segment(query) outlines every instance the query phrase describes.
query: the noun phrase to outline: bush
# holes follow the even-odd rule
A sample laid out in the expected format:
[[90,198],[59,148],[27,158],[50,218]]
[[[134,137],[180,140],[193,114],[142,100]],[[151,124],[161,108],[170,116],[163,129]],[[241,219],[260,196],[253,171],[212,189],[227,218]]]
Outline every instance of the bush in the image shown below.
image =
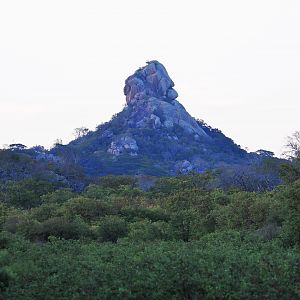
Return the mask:
[[31,218],[41,222],[48,220],[48,219],[53,217],[60,216],[62,213],[61,206],[60,208],[59,204],[53,203],[46,203],[44,204],[43,204],[38,207],[33,208],[30,210],[30,214]]
[[174,239],[174,234],[171,227],[167,222],[161,221],[152,222],[148,220],[144,220],[136,222],[130,224],[129,227],[128,240],[132,241],[133,242],[144,241],[167,240]]
[[206,230],[203,225],[203,223],[199,217],[199,216],[198,212],[194,209],[183,209],[185,210],[178,211],[172,214],[171,217],[170,224],[177,239],[179,239],[185,242],[188,242],[193,239],[197,239],[198,237],[203,235]]
[[271,214],[272,209],[275,204],[275,202],[271,195],[267,194],[258,194],[246,192],[236,192],[229,194],[227,200],[229,202],[224,204],[226,205],[217,204],[212,214],[215,219],[217,228],[222,229],[239,229],[241,228],[246,229],[250,229],[252,228],[257,229],[265,224]]
[[9,182],[6,187],[6,202],[8,205],[20,208],[29,209],[38,205],[41,204],[41,196],[50,192],[54,191],[55,187],[54,185],[48,182],[31,179],[27,179],[19,182]]
[[254,240],[250,241],[237,232],[224,232],[226,233],[208,235],[197,242],[184,243],[180,241],[175,241],[144,243],[125,243],[113,244],[85,243],[74,241],[65,241],[53,239],[42,247],[35,244],[27,245],[24,251],[14,251],[10,249],[13,263],[10,267],[13,272],[17,274],[17,280],[7,288],[3,297],[8,300],[17,299],[146,299],[299,299],[300,293],[300,258],[298,249],[287,250],[272,242],[261,242]]
[[51,203],[61,204],[74,197],[76,194],[71,191],[73,190],[65,188],[67,189],[60,189],[55,191],[51,193],[46,194],[42,196],[41,197],[42,202],[50,204]]
[[121,209],[120,214],[124,217],[129,221],[134,221],[138,219],[147,219],[151,221],[157,221],[162,220],[160,221],[165,221],[169,220],[169,214],[164,210],[158,207],[154,208],[133,207],[123,207],[125,208]]
[[0,268],[0,292],[2,292],[7,288],[9,284],[12,279],[12,277],[10,273],[5,269],[4,268]]
[[50,236],[66,239],[76,239],[90,237],[91,235],[90,231],[88,227],[84,222],[79,219],[69,220],[64,217],[55,217],[47,220],[41,223],[33,222],[28,222],[21,224],[19,229],[25,236],[31,240],[36,241],[47,241]]
[[71,217],[76,216],[76,215],[81,217],[86,221],[90,222],[91,221],[96,220],[108,213],[110,212],[110,210],[109,206],[102,201],[81,196],[72,199],[70,199],[64,204],[63,209],[65,212],[66,216]]
[[134,177],[130,176],[105,176],[100,178],[100,186],[104,188],[108,188],[117,189],[121,187],[122,186],[126,186],[135,187],[136,185],[136,180]]
[[128,232],[128,229],[126,221],[122,218],[117,216],[109,215],[103,218],[99,224],[98,235],[101,241],[106,242],[106,241],[116,243],[118,239],[126,236]]
[[277,191],[276,197],[278,201],[282,203],[282,211],[284,212],[282,225],[281,236],[285,244],[286,245],[291,246],[296,245],[300,246],[300,200],[299,202],[300,196],[300,179],[292,184],[287,186],[284,186]]

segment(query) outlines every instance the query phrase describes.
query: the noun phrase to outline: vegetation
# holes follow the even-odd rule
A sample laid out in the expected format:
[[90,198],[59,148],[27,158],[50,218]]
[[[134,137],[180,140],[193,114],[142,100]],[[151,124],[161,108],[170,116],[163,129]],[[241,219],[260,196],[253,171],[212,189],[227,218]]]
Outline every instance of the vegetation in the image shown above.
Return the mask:
[[[45,160],[40,164],[29,155],[31,150],[20,144],[12,144],[9,150],[1,150],[0,155],[2,178],[0,186],[0,299],[23,300],[30,299],[300,299],[300,174],[299,135],[295,134],[287,141],[289,161],[278,163],[272,159],[273,153],[260,149],[255,169],[243,166],[221,169],[200,174],[193,173],[171,177],[131,176],[107,176],[89,180],[65,161],[65,172]],[[76,158],[76,153],[70,153],[62,144],[56,150]],[[282,179],[276,181],[278,173]],[[216,135],[221,133],[213,130]]]
[[[119,176],[102,177],[98,184],[90,184],[82,193],[41,181],[27,180],[2,184],[0,198],[0,223],[2,230],[0,234],[0,291],[2,299],[191,299],[300,299],[300,179],[286,165],[282,173],[292,172],[293,179],[271,191],[251,192],[235,189],[224,190],[212,188],[211,184],[215,179],[213,173],[195,174],[184,176],[158,178],[154,186],[147,190],[140,190],[137,177]],[[289,165],[293,169],[297,159]]]

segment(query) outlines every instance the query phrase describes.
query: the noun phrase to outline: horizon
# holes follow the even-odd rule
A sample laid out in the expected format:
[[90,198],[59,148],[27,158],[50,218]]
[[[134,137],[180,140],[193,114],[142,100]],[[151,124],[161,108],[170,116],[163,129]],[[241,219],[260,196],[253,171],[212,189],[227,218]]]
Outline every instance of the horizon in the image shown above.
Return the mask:
[[209,125],[220,130],[237,144],[251,151],[263,149],[275,152],[276,156],[280,156],[287,136],[300,129],[299,119],[300,103],[300,38],[298,32],[300,25],[300,4],[296,1],[252,1],[250,5],[236,1],[205,3],[201,1],[190,1],[189,5],[176,1],[153,1],[147,10],[141,1],[132,0],[125,3],[118,1],[102,4],[92,0],[82,5],[77,1],[53,2],[49,4],[36,1],[0,3],[0,37],[2,42],[0,46],[0,101],[1,105],[0,118],[1,133],[0,145],[21,143],[29,147],[40,145],[50,148],[56,139],[62,139],[64,145],[73,139],[74,128],[84,126],[93,131],[98,124],[109,121],[112,115],[121,111],[126,102],[123,90],[125,79],[149,60],[157,60],[165,65],[179,95],[178,100],[194,118],[202,119]]

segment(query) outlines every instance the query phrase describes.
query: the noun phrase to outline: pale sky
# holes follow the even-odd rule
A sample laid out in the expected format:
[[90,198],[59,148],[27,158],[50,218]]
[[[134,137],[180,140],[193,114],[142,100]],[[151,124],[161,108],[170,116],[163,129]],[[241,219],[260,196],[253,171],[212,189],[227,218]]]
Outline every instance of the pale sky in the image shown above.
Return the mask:
[[272,150],[279,156],[287,136],[300,129],[300,1],[252,0],[221,1],[179,0],[138,0],[86,1],[2,0],[0,6],[0,146],[5,144],[20,143],[30,146],[41,144],[49,148],[58,137],[66,143],[72,139],[74,129],[83,126],[93,129],[99,124],[109,120],[112,115],[120,111],[125,103],[123,92],[124,80],[148,60],[158,60],[164,64],[174,82],[179,95],[178,99],[192,116],[203,119],[210,125],[218,128],[238,144],[252,151],[260,149]]

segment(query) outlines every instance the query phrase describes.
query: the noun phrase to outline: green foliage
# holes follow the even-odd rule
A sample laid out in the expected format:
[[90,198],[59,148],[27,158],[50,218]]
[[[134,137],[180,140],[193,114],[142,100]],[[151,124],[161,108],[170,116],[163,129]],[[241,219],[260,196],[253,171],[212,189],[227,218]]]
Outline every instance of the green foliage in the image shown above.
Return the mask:
[[285,183],[290,184],[300,179],[300,158],[297,158],[299,159],[295,159],[293,162],[286,164],[284,164],[281,166],[280,173],[281,178],[283,179]]
[[138,196],[142,196],[142,191],[136,188],[131,188],[130,186],[122,185],[115,188],[98,186],[94,184],[92,184],[87,187],[85,194],[87,197],[92,198],[103,200],[108,198],[112,196],[112,195],[125,197],[129,199],[132,199]]
[[32,179],[29,179],[18,182],[10,182],[4,187],[4,191],[5,197],[2,193],[3,200],[1,200],[9,205],[20,208],[28,209],[32,207],[38,206],[41,202],[40,196],[50,192],[54,191],[55,185],[50,183],[46,181],[41,181]]
[[171,217],[170,223],[173,228],[175,235],[178,239],[185,241],[183,242],[188,242],[192,239],[198,235],[202,235],[202,231],[205,229],[201,227],[202,223],[197,212],[197,210],[193,209],[182,209],[172,214]]
[[19,210],[13,207],[10,207],[5,204],[0,202],[0,226],[2,226],[6,221],[8,217],[9,216],[13,215],[17,215],[19,212]]
[[163,221],[167,221],[169,218],[169,214],[163,209],[159,207],[150,208],[140,207],[136,207],[128,206],[130,207],[125,207],[121,209],[120,214],[125,217],[128,221],[133,221],[141,219],[145,219],[153,221],[158,221],[162,220]]
[[63,210],[62,210],[60,205],[55,203],[45,203],[37,207],[31,209],[29,213],[30,213],[31,218],[38,221],[38,222],[42,222],[47,220],[53,217],[60,216],[63,214]]
[[192,173],[187,176],[167,177],[159,178],[156,183],[153,189],[154,192],[159,193],[159,192],[165,195],[167,194],[171,194],[179,191],[191,189],[204,190],[206,190],[210,182],[214,177],[212,173],[211,172],[207,172],[203,174],[194,174]]
[[105,203],[96,199],[86,198],[88,197],[78,196],[80,197],[73,198],[68,200],[63,206],[63,210],[64,210],[66,215],[70,218],[73,216],[79,216],[85,220],[86,221],[90,222],[96,220],[110,212],[109,206]]
[[65,188],[63,189],[59,189],[47,194],[42,195],[41,197],[41,201],[44,203],[52,203],[61,204],[72,198],[76,195],[71,189]]
[[119,177],[104,177],[99,185],[90,185],[82,192],[76,193],[68,189],[58,189],[54,186],[35,181],[12,183],[1,186],[0,219],[0,295],[7,299],[176,299],[300,299],[300,200],[300,180],[294,180],[270,192],[248,192],[237,190],[212,189],[209,184],[212,174],[158,178],[156,185],[147,191],[138,190],[135,178]]
[[99,226],[98,231],[97,233],[101,241],[107,242],[111,242],[116,243],[118,239],[126,236],[128,232],[128,229],[126,221],[122,218],[117,216],[109,215],[103,218],[100,222]]
[[283,242],[287,245],[300,245],[300,180],[299,180],[288,186],[285,186],[281,188],[276,196],[287,208],[284,212],[281,235],[283,239]]
[[148,220],[142,220],[130,224],[129,227],[129,231],[127,240],[134,242],[146,241],[165,240],[170,240],[175,238],[174,233],[170,224],[166,222],[162,221],[158,221],[152,222]]
[[[173,241],[165,242],[109,244],[88,243],[51,239],[50,243],[42,247],[36,244],[28,245],[26,251],[13,251],[13,247],[8,250],[13,263],[9,266],[13,272],[18,274],[18,279],[5,290],[5,299],[103,299],[260,299],[296,299],[300,297],[299,270],[300,261],[299,252],[293,249],[287,251],[275,243],[268,243],[244,241],[242,236],[236,232],[229,232],[225,234],[216,234],[207,236],[200,241],[187,243]],[[22,245],[15,245],[16,250]]]
[[101,177],[100,182],[100,186],[102,186],[104,188],[109,188],[116,189],[121,187],[122,186],[126,186],[135,187],[136,185],[136,180],[134,177],[128,176],[104,176],[106,177]]
[[274,202],[270,194],[265,193],[261,195],[259,194],[243,192],[237,192],[231,194],[227,196],[227,201],[230,203],[222,204],[217,204],[213,211],[213,215],[215,219],[217,228],[236,229],[243,228],[248,229],[253,228],[257,228],[261,226],[266,222],[272,206]]
[[76,239],[88,237],[91,235],[89,228],[83,221],[77,218],[73,220],[69,220],[64,217],[53,217],[41,223],[34,222],[30,221],[22,223],[19,227],[20,232],[21,232],[29,239],[35,241],[47,241],[50,236],[67,239]]

